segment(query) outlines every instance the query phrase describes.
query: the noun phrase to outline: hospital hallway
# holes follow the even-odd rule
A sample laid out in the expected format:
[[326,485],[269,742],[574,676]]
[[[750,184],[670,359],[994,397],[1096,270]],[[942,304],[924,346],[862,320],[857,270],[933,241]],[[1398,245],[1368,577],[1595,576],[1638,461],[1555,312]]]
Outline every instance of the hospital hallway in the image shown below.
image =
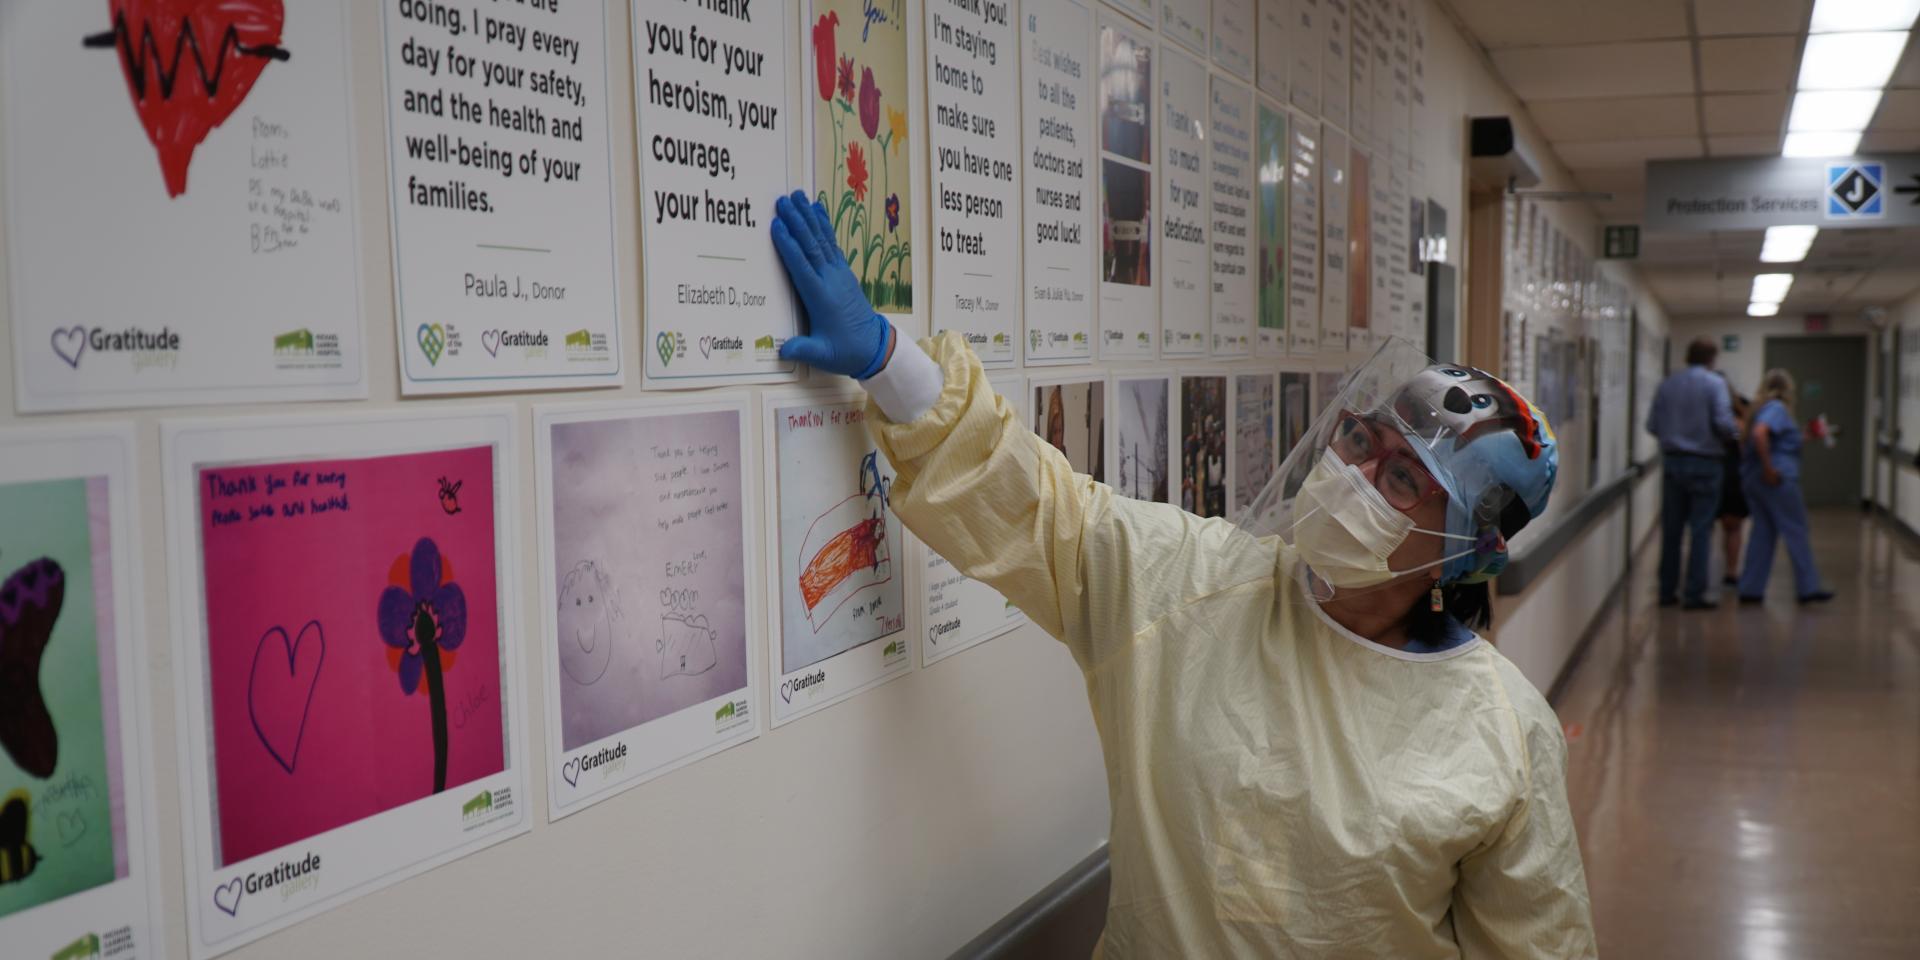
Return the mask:
[[1839,597],[1827,606],[1798,606],[1784,553],[1778,560],[1764,606],[1738,606],[1727,587],[1718,610],[1693,613],[1655,606],[1656,536],[1638,552],[1627,597],[1612,606],[1555,703],[1570,743],[1569,790],[1583,848],[1602,956],[1633,958],[1912,958],[1920,951],[1920,620],[1920,543],[1877,516],[1837,508],[1814,513],[1814,546],[1823,577]]

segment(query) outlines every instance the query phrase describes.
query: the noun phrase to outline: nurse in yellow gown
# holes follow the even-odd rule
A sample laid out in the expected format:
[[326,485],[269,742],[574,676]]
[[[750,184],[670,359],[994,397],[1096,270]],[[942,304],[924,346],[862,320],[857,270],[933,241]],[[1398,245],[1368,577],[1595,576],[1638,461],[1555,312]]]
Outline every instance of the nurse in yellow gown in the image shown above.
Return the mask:
[[809,316],[809,335],[788,340],[781,355],[859,378],[869,393],[874,434],[897,471],[891,502],[905,525],[963,572],[993,586],[1067,647],[1083,672],[1104,755],[1111,801],[1111,893],[1101,957],[1579,958],[1597,955],[1583,869],[1565,791],[1566,744],[1553,711],[1517,668],[1460,622],[1485,622],[1486,580],[1505,563],[1505,538],[1543,507],[1553,479],[1554,441],[1543,416],[1503,383],[1466,368],[1375,361],[1356,376],[1240,522],[1199,518],[1171,505],[1131,500],[1077,473],[989,387],[977,358],[955,333],[916,345],[874,314],[835,243],[824,211],[800,194],[778,201],[773,238]]

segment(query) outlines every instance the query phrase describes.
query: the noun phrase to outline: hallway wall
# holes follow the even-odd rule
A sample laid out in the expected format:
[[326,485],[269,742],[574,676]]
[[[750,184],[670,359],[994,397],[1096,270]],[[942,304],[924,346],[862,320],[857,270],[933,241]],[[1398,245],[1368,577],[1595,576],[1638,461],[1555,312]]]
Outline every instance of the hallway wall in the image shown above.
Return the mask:
[[[595,955],[937,957],[964,943],[1098,847],[1108,829],[1106,786],[1082,678],[1060,645],[1030,626],[633,790],[555,825],[546,819],[543,658],[527,644],[531,832],[239,949],[231,956],[297,959],[360,955],[547,956],[563,940],[567,951]],[[374,3],[360,3],[349,14],[360,221],[367,225],[360,251],[370,398],[350,404],[284,404],[269,409],[162,408],[55,419],[19,416],[12,388],[0,390],[0,425],[132,420],[143,487],[136,520],[147,572],[141,602],[155,749],[158,836],[169,954],[186,957],[175,690],[162,516],[160,420],[179,416],[370,413],[455,407],[463,401],[400,399],[387,208],[380,12]],[[1541,190],[1577,190],[1521,106],[1439,7],[1413,0],[1425,9],[1429,32],[1426,110],[1416,116],[1427,146],[1411,189],[1448,207],[1448,250],[1466,257],[1466,120],[1471,116],[1510,115],[1546,165]],[[1601,612],[1624,558],[1626,510],[1618,508],[1588,529],[1533,588],[1501,610],[1499,645],[1544,690],[1563,666],[1582,628]],[[628,4],[608,3],[611,138],[624,330],[639,330],[639,208]],[[1588,416],[1563,428],[1563,481],[1551,507],[1514,546],[1521,552],[1584,494]],[[1545,217],[1591,251],[1599,245],[1599,221],[1583,202],[1545,204]],[[637,375],[629,387],[583,395],[489,397],[511,406],[524,435],[535,403],[641,398]],[[1603,263],[1604,273],[1636,289],[1643,322],[1659,336],[1668,324],[1626,263]],[[0,289],[0,369],[14,370],[5,295]],[[524,585],[542,575],[532,550],[516,560]],[[1655,481],[1643,481],[1635,495],[1635,525],[1644,529],[1652,512],[1639,507]],[[534,466],[526,461],[512,478],[522,492],[535,490]],[[1288,359],[1288,369],[1315,369],[1350,357]],[[524,637],[540,637],[532,602],[517,625]],[[434,904],[454,922],[422,922],[421,904]],[[522,516],[519,542],[536,544],[534,519]],[[1467,268],[1461,264],[1458,308],[1465,308]],[[917,22],[930,0],[907,0]],[[630,369],[643,345],[630,338]],[[774,6],[799,19],[798,3]],[[1909,501],[1920,512],[1920,483]]]

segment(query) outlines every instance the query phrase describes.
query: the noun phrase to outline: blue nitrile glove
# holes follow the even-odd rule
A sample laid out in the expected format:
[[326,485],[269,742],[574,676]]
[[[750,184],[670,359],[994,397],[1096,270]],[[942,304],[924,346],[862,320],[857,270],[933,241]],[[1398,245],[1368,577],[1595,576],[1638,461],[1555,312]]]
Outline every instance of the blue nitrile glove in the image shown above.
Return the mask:
[[889,354],[891,325],[876,314],[838,245],[826,210],[799,190],[778,199],[772,230],[773,242],[797,292],[809,321],[809,333],[789,339],[781,347],[779,357],[863,380],[873,376],[884,367]]

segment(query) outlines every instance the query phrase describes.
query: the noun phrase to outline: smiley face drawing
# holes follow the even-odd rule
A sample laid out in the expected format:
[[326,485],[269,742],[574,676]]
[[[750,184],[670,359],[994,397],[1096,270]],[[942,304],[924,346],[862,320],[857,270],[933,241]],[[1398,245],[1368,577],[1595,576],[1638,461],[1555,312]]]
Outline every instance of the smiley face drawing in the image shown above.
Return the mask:
[[597,682],[605,673],[610,663],[615,632],[620,613],[612,581],[593,561],[583,561],[573,566],[562,578],[557,619],[560,663],[567,677],[577,684],[590,685]]

